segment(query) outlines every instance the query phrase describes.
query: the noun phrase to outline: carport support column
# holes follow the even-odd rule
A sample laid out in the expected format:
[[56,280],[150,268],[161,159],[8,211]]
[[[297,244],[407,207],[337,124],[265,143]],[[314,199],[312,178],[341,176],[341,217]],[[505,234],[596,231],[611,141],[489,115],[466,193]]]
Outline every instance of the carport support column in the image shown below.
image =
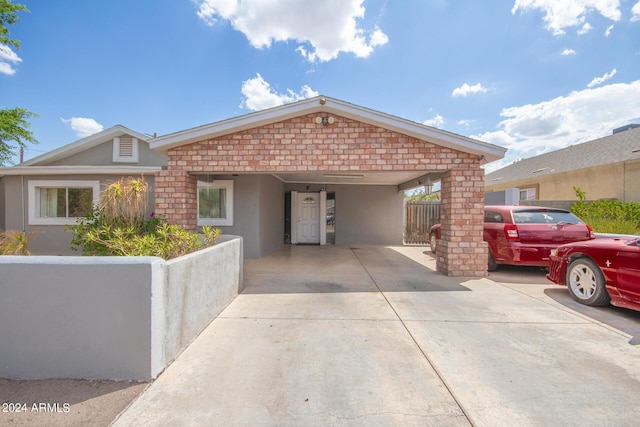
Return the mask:
[[436,254],[436,270],[449,276],[462,276],[483,277],[487,275],[487,265],[488,259],[487,244],[483,241],[484,203],[484,170],[478,166],[467,169],[457,169],[451,170],[444,174],[441,181],[441,238],[438,242]]
[[155,176],[155,214],[165,216],[168,223],[180,225],[191,231],[197,231],[197,177],[183,170],[171,168],[157,172]]

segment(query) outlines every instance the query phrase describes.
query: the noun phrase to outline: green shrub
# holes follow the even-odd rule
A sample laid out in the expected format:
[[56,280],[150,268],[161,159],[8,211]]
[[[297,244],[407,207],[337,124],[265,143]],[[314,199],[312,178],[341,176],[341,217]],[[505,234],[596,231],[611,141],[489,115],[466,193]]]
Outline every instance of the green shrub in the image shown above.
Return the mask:
[[618,200],[600,200],[586,203],[586,193],[578,187],[572,187],[579,200],[572,205],[571,211],[577,216],[591,227],[594,231],[602,233],[623,234],[638,234],[640,231],[640,204],[633,202],[622,203]]
[[177,225],[167,224],[165,219],[151,214],[149,218],[144,219],[148,188],[143,179],[127,178],[113,183],[101,194],[100,205],[84,217],[77,220],[76,224],[67,228],[72,234],[72,249],[76,250],[81,249],[84,255],[119,256],[158,256],[168,260],[213,245],[220,234],[220,230],[206,226],[202,228],[203,236],[188,231]]
[[621,220],[615,219],[614,220],[595,217],[584,216],[580,219],[588,224],[594,231],[600,233],[623,234],[638,234],[639,230],[636,221]]

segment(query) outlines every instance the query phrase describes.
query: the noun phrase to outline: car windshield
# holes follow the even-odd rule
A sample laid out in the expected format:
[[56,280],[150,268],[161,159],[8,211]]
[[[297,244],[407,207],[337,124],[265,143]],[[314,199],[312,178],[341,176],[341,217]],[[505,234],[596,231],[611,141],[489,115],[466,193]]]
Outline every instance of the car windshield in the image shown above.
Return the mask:
[[514,211],[513,216],[514,222],[517,224],[580,224],[581,222],[576,216],[569,212],[554,210],[527,210],[523,211]]

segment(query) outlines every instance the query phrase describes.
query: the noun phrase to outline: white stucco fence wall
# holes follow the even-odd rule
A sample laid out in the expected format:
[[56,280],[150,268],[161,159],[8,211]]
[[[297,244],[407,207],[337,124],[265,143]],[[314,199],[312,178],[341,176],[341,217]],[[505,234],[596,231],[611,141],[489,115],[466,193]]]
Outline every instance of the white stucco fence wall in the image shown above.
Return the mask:
[[242,239],[236,236],[221,236],[217,244],[210,248],[169,261],[154,257],[104,257],[0,256],[0,378],[60,378],[149,380],[161,373],[179,354],[241,291],[243,262]]

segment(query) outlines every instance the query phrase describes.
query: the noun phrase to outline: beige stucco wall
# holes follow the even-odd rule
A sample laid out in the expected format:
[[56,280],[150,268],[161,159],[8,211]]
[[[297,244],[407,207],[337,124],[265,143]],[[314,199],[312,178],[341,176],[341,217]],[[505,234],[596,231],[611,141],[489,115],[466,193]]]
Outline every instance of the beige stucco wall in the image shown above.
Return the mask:
[[577,200],[573,187],[578,187],[585,191],[587,199],[594,200],[609,198],[616,199],[626,202],[640,202],[640,160],[622,162],[555,174],[534,177],[522,180],[499,184],[487,185],[484,190],[488,192],[504,190],[510,188],[518,188],[523,189],[538,186],[538,200]]

